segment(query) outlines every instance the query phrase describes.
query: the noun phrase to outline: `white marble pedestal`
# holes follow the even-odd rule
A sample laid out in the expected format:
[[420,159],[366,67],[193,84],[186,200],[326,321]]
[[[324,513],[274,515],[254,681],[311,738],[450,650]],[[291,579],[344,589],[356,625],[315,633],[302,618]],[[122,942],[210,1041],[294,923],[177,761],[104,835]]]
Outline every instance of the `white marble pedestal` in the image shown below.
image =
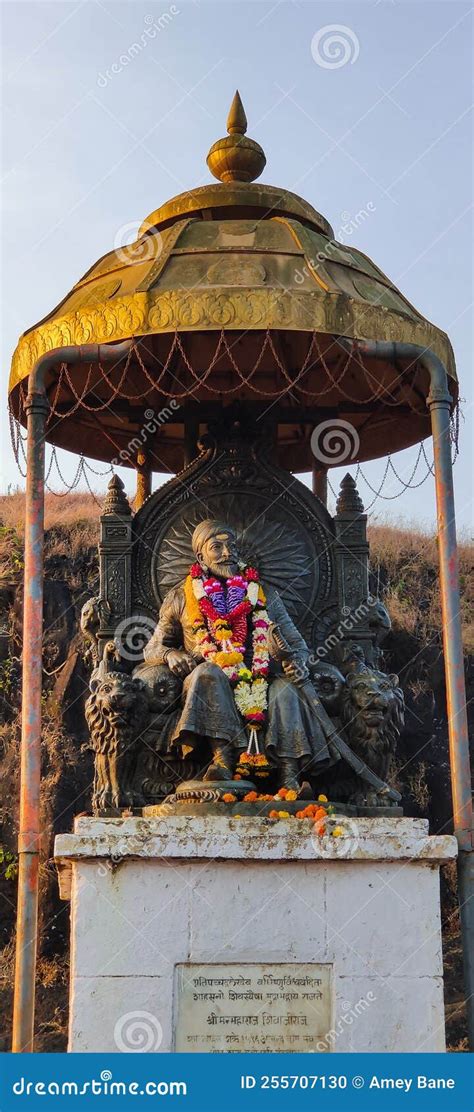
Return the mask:
[[[233,819],[225,815],[216,817],[99,819],[77,818],[73,834],[57,836],[55,849],[63,896],[71,899],[71,938],[70,1051],[216,1049],[215,1034],[220,1032],[220,1049],[339,1051],[441,1051],[445,1049],[439,893],[439,865],[457,854],[454,837],[430,837],[424,820],[351,818],[349,838],[312,838],[310,823],[298,820]],[[254,1005],[235,991],[253,992],[258,981],[262,994]],[[189,1016],[195,990],[200,1011]],[[234,1015],[246,1012],[258,1017],[237,1021]],[[183,983],[188,985],[187,1003],[180,995]],[[301,991],[317,984],[321,994]],[[265,1031],[281,1041],[265,1041]],[[270,1018],[275,1010],[282,1012],[282,1019]],[[295,1010],[299,1018],[284,1018]]]

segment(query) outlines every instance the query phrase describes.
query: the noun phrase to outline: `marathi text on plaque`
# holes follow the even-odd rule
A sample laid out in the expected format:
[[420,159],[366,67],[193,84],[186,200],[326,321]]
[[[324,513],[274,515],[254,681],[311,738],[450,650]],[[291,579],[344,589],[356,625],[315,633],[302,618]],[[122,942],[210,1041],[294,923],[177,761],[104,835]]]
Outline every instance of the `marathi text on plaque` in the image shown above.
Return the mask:
[[178,964],[176,990],[177,996],[175,1048],[177,1052],[257,1052],[282,1051],[313,1053],[327,1049],[324,1039],[331,1025],[331,966],[327,964],[196,964]]

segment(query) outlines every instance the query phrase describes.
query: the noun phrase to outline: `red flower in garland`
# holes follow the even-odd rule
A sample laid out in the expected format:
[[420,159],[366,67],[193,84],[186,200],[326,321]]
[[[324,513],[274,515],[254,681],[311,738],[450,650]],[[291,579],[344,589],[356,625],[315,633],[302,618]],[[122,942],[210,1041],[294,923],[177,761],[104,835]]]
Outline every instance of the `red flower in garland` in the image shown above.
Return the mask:
[[233,613],[230,617],[230,620],[234,636],[236,642],[242,645],[245,645],[247,637],[247,613],[242,614],[236,620]]
[[208,597],[203,597],[200,601],[201,610],[213,623],[227,619],[233,626],[236,621],[244,615],[247,615],[251,609],[251,605],[248,599],[242,600],[234,610],[228,614],[222,615],[217,611]]

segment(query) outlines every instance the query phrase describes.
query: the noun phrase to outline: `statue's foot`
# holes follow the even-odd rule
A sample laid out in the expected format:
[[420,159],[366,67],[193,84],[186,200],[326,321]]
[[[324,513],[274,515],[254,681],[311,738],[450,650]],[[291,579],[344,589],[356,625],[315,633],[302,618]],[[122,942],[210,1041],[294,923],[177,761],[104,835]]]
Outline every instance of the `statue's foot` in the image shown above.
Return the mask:
[[212,763],[208,768],[204,776],[204,781],[214,781],[233,780],[233,772],[229,767],[216,763]]
[[306,800],[314,798],[314,792],[309,782],[304,780],[299,789],[298,798],[301,799]]
[[234,766],[233,759],[233,753],[231,745],[226,742],[213,741],[211,744],[213,755],[213,761],[205,773],[204,780],[208,781],[233,780],[233,770]]
[[297,761],[286,760],[281,763],[278,771],[279,787],[284,788],[288,790],[295,791],[299,794],[300,790],[299,774],[299,769]]

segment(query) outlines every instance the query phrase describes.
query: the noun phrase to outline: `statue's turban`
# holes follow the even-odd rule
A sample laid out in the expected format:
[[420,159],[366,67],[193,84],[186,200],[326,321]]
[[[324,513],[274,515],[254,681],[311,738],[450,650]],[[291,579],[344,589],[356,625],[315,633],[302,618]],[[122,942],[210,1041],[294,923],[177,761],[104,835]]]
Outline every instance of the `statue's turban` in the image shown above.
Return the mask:
[[194,530],[191,541],[193,550],[196,555],[202,552],[203,545],[214,536],[224,533],[230,535],[234,540],[236,537],[235,530],[226,522],[214,519],[205,519],[198,524]]

